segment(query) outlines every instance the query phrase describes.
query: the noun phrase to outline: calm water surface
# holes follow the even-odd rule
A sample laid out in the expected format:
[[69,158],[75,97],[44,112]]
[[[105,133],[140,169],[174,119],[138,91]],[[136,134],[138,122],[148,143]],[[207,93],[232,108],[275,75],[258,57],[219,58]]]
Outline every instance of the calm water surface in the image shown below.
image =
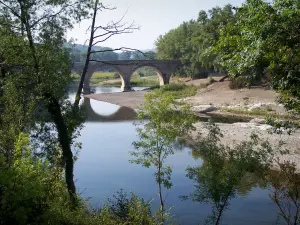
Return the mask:
[[[133,123],[135,114],[133,110],[123,107],[93,100],[85,99],[84,102],[88,114],[88,118],[82,131],[79,140],[82,144],[82,148],[75,166],[75,176],[77,188],[84,198],[91,198],[91,202],[96,206],[102,206],[106,200],[122,188],[125,192],[133,192],[134,194],[147,200],[153,199],[153,208],[158,209],[159,204],[157,192],[157,187],[153,175],[154,169],[150,169],[144,168],[139,165],[128,163],[132,158],[129,153],[133,150],[132,142],[137,140],[137,134]],[[190,179],[186,177],[186,168],[189,166],[200,166],[203,160],[193,157],[191,149],[185,148],[184,150],[177,153],[169,158],[167,163],[172,166],[173,170],[172,177],[173,187],[164,193],[167,197],[166,204],[173,207],[171,211],[175,216],[176,224],[203,224],[205,219],[211,212],[211,204],[193,202],[190,200],[182,201],[178,196],[188,195],[195,190],[194,184]],[[252,189],[232,200],[228,210],[225,211],[223,215],[222,224],[276,224],[277,218],[276,207],[269,198],[269,190],[260,188],[254,184]],[[121,91],[119,88],[105,87],[98,87],[94,89],[96,93]],[[71,93],[70,97],[74,98],[74,93]]]

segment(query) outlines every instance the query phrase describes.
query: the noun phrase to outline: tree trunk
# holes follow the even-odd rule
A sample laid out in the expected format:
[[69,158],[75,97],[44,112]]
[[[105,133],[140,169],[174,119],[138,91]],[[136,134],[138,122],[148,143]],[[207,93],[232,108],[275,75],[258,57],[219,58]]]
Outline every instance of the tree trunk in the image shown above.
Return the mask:
[[67,126],[62,115],[61,108],[58,101],[54,98],[50,96],[47,96],[47,100],[49,100],[48,105],[48,110],[52,117],[57,129],[59,142],[62,149],[64,161],[65,163],[65,179],[70,197],[71,201],[75,204],[76,204],[76,190],[73,177],[73,169],[74,167],[73,154],[71,150],[71,142]]
[[161,184],[162,186],[161,171],[161,167],[160,156],[159,154],[159,158],[158,173],[159,178],[158,176],[159,195],[160,201],[160,205],[161,221],[163,225],[164,223],[164,203],[162,195],[162,189]]
[[229,75],[226,75],[222,77],[219,81],[219,82],[223,82],[225,79],[229,77]]
[[[62,115],[61,108],[58,100],[49,94],[44,94],[45,99],[47,103],[48,110],[55,124],[57,129],[59,142],[62,149],[65,166],[65,179],[70,197],[72,203],[76,204],[76,190],[73,178],[73,169],[74,165],[73,158],[73,154],[71,150],[71,142],[67,126]],[[21,11],[21,16],[22,23],[25,27],[33,60],[34,60],[34,67],[38,82],[39,83],[41,82],[39,74],[39,64],[37,59],[35,45],[29,21],[29,16],[26,10],[23,6],[22,1],[18,1],[20,5]]]
[[88,47],[87,54],[84,67],[80,78],[80,82],[77,91],[74,104],[75,113],[76,113],[79,105],[80,100],[80,96],[83,88],[83,84],[85,79],[86,73],[87,73],[89,64],[92,47],[94,39],[94,33],[95,23],[98,7],[98,0],[96,0],[95,3],[94,7],[93,18],[92,23],[90,36],[89,43]]

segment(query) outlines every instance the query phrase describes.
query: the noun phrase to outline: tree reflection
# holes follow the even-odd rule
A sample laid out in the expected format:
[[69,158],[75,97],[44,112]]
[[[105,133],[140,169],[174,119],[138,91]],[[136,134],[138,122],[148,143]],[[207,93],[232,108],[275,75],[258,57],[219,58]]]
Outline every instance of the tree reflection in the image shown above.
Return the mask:
[[[212,204],[212,214],[206,220],[206,224],[220,224],[222,215],[229,205],[231,200],[241,193],[245,194],[250,191],[253,187],[257,185],[257,181],[256,176],[264,177],[269,168],[273,158],[272,149],[268,142],[261,142],[256,135],[252,135],[250,141],[245,141],[230,147],[220,144],[220,138],[222,135],[219,129],[216,125],[209,123],[208,127],[209,133],[206,137],[201,139],[194,147],[194,151],[193,155],[201,156],[203,163],[201,167],[191,167],[187,169],[187,176],[195,182],[195,190],[189,197],[194,201],[208,203]],[[261,185],[265,185],[262,179],[261,181]]]
[[280,162],[279,159],[275,159],[276,162],[279,167],[279,171],[273,172],[269,174],[267,178],[272,185],[272,193],[269,195],[278,208],[278,215],[284,220],[287,225],[295,225],[300,223],[300,174],[296,170],[296,165],[288,161]]

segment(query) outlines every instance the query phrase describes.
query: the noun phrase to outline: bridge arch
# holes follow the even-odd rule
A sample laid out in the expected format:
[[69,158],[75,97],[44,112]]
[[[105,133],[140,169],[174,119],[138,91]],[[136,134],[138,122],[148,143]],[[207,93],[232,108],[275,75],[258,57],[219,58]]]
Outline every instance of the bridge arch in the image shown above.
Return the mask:
[[161,68],[158,66],[150,63],[148,64],[143,64],[137,65],[137,66],[133,68],[132,74],[130,78],[131,81],[131,78],[135,72],[141,68],[145,67],[149,67],[155,69],[159,82],[159,85],[162,86],[169,83],[169,80],[164,79],[164,73],[163,73]]
[[110,65],[101,63],[96,63],[98,64],[91,64],[88,69],[88,71],[85,78],[84,85],[84,89],[88,90],[86,92],[88,93],[90,89],[90,81],[92,77],[95,72],[99,72],[103,70],[103,68],[108,67],[114,69],[115,71],[119,76],[121,80],[122,84],[126,82],[124,80],[120,73],[120,69],[118,67],[114,67],[114,65]]

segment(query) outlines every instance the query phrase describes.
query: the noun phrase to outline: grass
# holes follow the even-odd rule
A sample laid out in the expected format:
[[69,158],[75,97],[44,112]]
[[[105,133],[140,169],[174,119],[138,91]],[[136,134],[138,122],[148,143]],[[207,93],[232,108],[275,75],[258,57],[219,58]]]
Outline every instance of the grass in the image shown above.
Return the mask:
[[174,97],[178,99],[179,98],[183,98],[193,96],[197,93],[198,88],[197,87],[193,85],[188,85],[190,86],[180,83],[173,83],[166,85],[160,88],[160,92],[163,94],[164,93],[169,93],[174,96]]

